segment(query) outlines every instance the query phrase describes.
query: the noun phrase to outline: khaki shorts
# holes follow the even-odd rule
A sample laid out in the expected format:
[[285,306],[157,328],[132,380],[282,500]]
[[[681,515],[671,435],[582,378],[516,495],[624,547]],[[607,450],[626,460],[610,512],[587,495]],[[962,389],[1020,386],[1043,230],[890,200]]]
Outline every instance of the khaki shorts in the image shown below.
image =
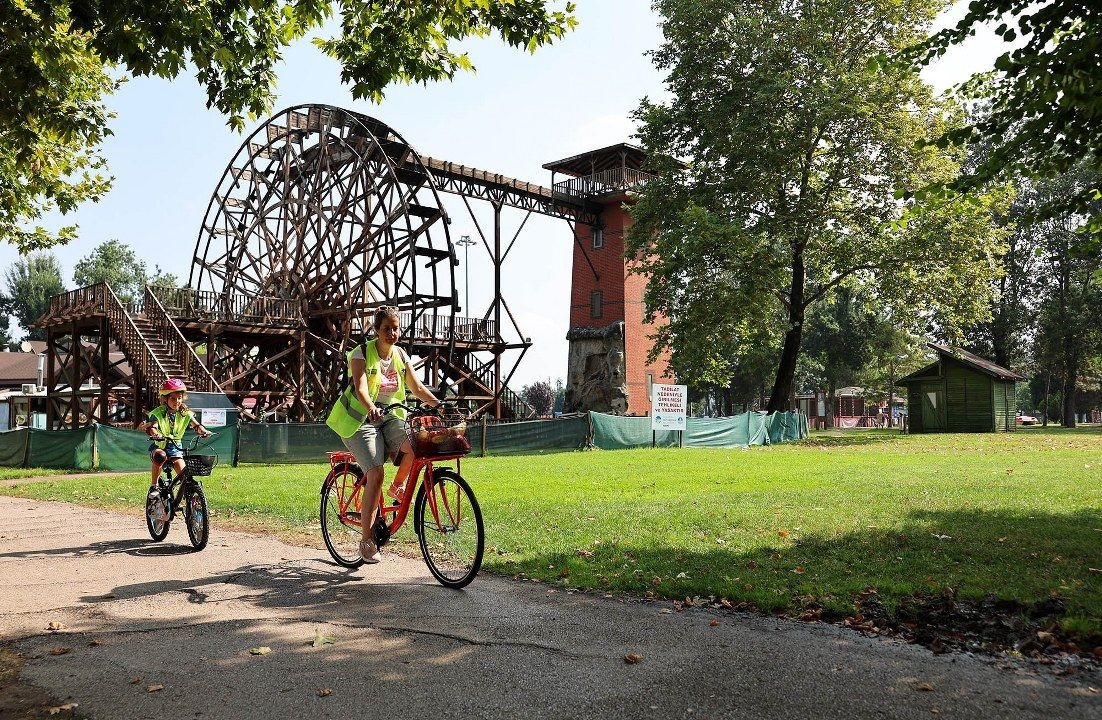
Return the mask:
[[381,466],[385,463],[388,456],[392,456],[399,451],[402,445],[407,439],[404,420],[389,414],[377,423],[365,422],[351,437],[342,439],[346,448],[354,454],[360,467],[365,471]]

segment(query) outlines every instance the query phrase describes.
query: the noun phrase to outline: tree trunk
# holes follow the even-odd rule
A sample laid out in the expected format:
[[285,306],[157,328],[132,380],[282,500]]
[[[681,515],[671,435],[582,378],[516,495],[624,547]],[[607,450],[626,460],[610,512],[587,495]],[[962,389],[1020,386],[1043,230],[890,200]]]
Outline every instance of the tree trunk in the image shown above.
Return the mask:
[[801,343],[805,312],[804,297],[805,271],[801,248],[793,251],[792,275],[789,296],[789,328],[785,336],[777,372],[767,408],[768,413],[787,411],[794,393],[794,376]]
[[1050,410],[1049,408],[1051,392],[1051,367],[1048,365],[1046,372],[1046,379],[1044,403],[1044,411],[1042,427],[1047,427],[1048,425]]
[[1064,370],[1061,426],[1074,429],[1077,425],[1075,413],[1076,408],[1075,397],[1077,374],[1078,354],[1075,350],[1065,347],[1066,357]]
[[826,389],[825,406],[825,426],[828,428],[835,428],[835,390],[834,383],[830,382]]

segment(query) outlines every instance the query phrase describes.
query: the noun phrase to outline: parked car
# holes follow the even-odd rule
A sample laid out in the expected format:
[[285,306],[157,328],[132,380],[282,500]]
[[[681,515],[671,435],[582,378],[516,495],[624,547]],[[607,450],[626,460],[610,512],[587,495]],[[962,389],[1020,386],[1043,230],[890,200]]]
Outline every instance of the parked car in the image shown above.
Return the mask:
[[1033,425],[1039,422],[1035,416],[1023,414],[1020,410],[1016,417],[1016,423],[1023,425]]

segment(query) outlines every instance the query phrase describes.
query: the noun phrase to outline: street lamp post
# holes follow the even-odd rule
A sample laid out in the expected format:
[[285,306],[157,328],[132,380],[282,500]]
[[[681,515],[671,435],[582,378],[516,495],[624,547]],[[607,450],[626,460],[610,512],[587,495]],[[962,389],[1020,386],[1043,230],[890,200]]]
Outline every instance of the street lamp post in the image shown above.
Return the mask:
[[468,235],[462,235],[460,239],[456,244],[464,247],[464,261],[465,283],[465,301],[463,311],[465,316],[469,316],[469,246],[476,244]]

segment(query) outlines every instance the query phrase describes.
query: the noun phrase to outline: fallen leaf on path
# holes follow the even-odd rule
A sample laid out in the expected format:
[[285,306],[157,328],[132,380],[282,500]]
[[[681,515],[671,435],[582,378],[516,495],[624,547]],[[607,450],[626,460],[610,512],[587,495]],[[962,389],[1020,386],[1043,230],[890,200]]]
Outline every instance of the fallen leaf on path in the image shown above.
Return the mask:
[[679,572],[676,576],[677,579],[685,579],[689,577],[687,573],[683,571]]
[[915,688],[916,691],[926,692],[933,691],[934,687],[931,683],[927,682],[919,683]]
[[58,714],[63,711],[70,711],[78,707],[78,703],[73,702],[62,705],[47,708],[47,713],[50,715],[54,715]]
[[135,685],[141,682],[141,678],[139,677],[135,677],[130,680],[130,684]]
[[316,692],[317,692],[318,697],[326,697],[331,695],[333,691],[329,688],[317,688]]
[[712,627],[716,627],[720,625],[720,622],[716,619],[714,619],[708,624]]
[[628,664],[637,664],[643,660],[643,656],[635,653],[630,653],[624,656],[624,662]]
[[1088,569],[1090,574],[1102,574],[1102,569],[1098,568],[1089,567]]
[[152,685],[148,685],[146,689],[148,693],[156,692],[160,691],[164,689],[164,684],[153,684]]
[[94,638],[88,641],[88,645],[93,647],[101,645],[103,643],[98,639]]
[[271,648],[266,646],[251,648],[249,651],[250,654],[256,656],[265,655],[271,653]]
[[312,647],[319,647],[326,644],[334,644],[336,639],[332,636],[323,634],[320,628],[315,628],[315,636],[312,642]]
[[797,566],[793,571],[794,573],[799,574],[804,574],[806,571],[804,567],[802,566]]
[[789,536],[789,532],[783,529],[778,531],[778,536],[782,538],[786,538]]
[[59,656],[71,653],[71,648],[62,646],[53,648],[48,653],[53,656]]
[[48,625],[48,629],[52,632],[59,632],[62,630],[66,629],[66,627],[63,623],[55,621],[51,621]]

